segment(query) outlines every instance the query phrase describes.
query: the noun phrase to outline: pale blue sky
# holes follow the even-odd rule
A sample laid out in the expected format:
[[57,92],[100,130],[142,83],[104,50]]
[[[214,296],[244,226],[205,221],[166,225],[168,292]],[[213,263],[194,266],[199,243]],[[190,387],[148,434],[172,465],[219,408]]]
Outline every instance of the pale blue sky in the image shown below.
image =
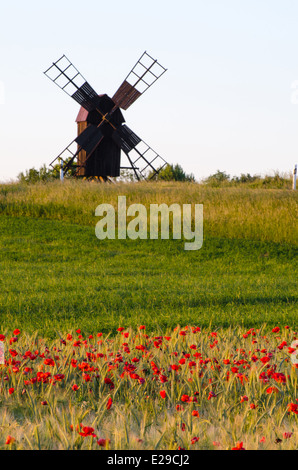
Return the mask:
[[79,106],[47,79],[42,72],[54,61],[65,53],[98,92],[112,95],[145,49],[168,68],[168,72],[124,114],[128,125],[168,161],[180,164],[199,179],[221,169],[233,175],[242,173],[266,173],[274,170],[291,171],[298,158],[298,106],[291,102],[291,84],[298,79],[298,2],[293,0],[196,0],[104,1],[52,0],[48,3],[33,0],[17,1],[1,4],[0,55],[1,59],[0,80],[5,91],[5,101],[0,103],[0,153],[1,159],[0,180],[14,179],[20,171],[49,162],[76,136],[75,119]]

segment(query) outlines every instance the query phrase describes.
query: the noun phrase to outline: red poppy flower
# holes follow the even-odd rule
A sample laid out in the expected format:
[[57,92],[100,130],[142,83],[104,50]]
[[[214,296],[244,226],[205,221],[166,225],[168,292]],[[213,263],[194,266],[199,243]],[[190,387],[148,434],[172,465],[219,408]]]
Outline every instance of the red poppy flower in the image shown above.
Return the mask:
[[176,410],[179,411],[183,411],[184,409],[181,405],[177,404],[176,406]]
[[113,403],[113,401],[111,397],[109,397],[109,398],[106,405],[107,410],[109,410],[111,407]]
[[292,412],[296,414],[297,416],[298,414],[298,404],[292,403],[291,402],[288,406],[288,412]]
[[193,445],[197,442],[199,441],[199,437],[195,437],[191,439],[191,444]]
[[55,363],[53,359],[49,358],[48,358],[44,360],[44,364],[46,365],[53,366],[51,367],[55,366]]
[[216,398],[216,394],[212,391],[209,392],[208,400],[211,400],[212,398]]
[[273,386],[274,387],[269,387],[266,391],[267,394],[278,393],[279,393],[279,389],[278,391],[277,387]]
[[233,450],[246,450],[243,446],[243,442],[238,442],[236,445],[237,446],[231,449]]
[[110,442],[110,440],[108,439],[99,439],[97,442],[98,445],[102,447],[107,447]]
[[9,388],[9,390],[8,391],[10,395],[14,393],[14,388]]
[[186,395],[182,395],[181,397],[181,401],[183,402],[187,402],[186,403],[190,402],[190,398],[189,396],[185,394]]
[[8,445],[13,444],[15,440],[15,438],[9,435],[8,434],[5,444]]
[[92,436],[92,437],[96,437],[96,435],[94,433],[94,428],[86,426],[84,426],[81,424],[82,431],[78,433],[83,437]]

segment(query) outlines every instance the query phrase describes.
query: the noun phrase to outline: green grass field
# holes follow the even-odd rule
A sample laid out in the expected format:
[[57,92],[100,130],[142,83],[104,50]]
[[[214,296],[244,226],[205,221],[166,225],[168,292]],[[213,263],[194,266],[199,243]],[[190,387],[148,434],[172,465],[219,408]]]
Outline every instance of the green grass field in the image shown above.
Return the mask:
[[[286,190],[235,189],[205,188],[195,184],[105,185],[82,182],[66,182],[32,186],[6,185],[0,186],[0,202],[1,288],[0,293],[1,331],[17,327],[30,332],[37,330],[47,336],[56,336],[55,330],[65,331],[79,327],[86,331],[109,331],[119,326],[136,326],[144,322],[149,330],[188,324],[204,326],[212,323],[213,327],[242,324],[247,328],[265,323],[297,326],[297,305],[296,301],[297,281],[297,231],[294,215],[297,210],[297,198],[293,192]],[[116,205],[117,195],[127,195],[128,203],[204,203],[204,242],[202,250],[186,253],[183,241],[147,240],[137,241],[97,240],[94,230],[97,220],[93,213],[97,205],[106,202]]]

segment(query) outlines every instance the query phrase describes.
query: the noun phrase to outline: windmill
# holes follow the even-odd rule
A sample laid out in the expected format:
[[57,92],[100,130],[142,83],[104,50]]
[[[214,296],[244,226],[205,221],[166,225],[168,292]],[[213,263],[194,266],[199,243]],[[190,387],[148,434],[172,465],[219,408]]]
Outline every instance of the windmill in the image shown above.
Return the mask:
[[[65,55],[55,62],[44,72],[47,77],[72,98],[81,106],[77,119],[78,129],[78,135],[49,165],[54,167],[55,162],[60,161],[64,173],[71,167],[75,167],[75,176],[93,177],[97,176],[104,180],[113,177],[120,176],[120,169],[132,169],[137,180],[143,179],[154,178],[162,168],[166,166],[167,162],[127,126],[121,110],[126,110],[143,94],[165,73],[166,69],[155,60],[145,51],[130,72],[111,99],[107,94],[98,95],[78,70]],[[127,166],[121,166],[121,149],[127,157]]]

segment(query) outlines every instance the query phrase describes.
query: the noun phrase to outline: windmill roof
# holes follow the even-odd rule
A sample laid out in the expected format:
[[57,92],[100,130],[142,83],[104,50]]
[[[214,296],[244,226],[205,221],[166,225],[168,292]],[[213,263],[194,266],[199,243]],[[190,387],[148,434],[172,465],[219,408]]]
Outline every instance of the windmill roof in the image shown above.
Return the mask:
[[81,107],[77,116],[76,121],[77,122],[82,122],[86,121],[89,113],[88,112],[85,108]]
[[[81,107],[78,114],[75,122],[82,122],[86,121],[89,113],[85,108]],[[100,97],[104,96],[104,94],[99,94],[101,95],[97,95]]]

